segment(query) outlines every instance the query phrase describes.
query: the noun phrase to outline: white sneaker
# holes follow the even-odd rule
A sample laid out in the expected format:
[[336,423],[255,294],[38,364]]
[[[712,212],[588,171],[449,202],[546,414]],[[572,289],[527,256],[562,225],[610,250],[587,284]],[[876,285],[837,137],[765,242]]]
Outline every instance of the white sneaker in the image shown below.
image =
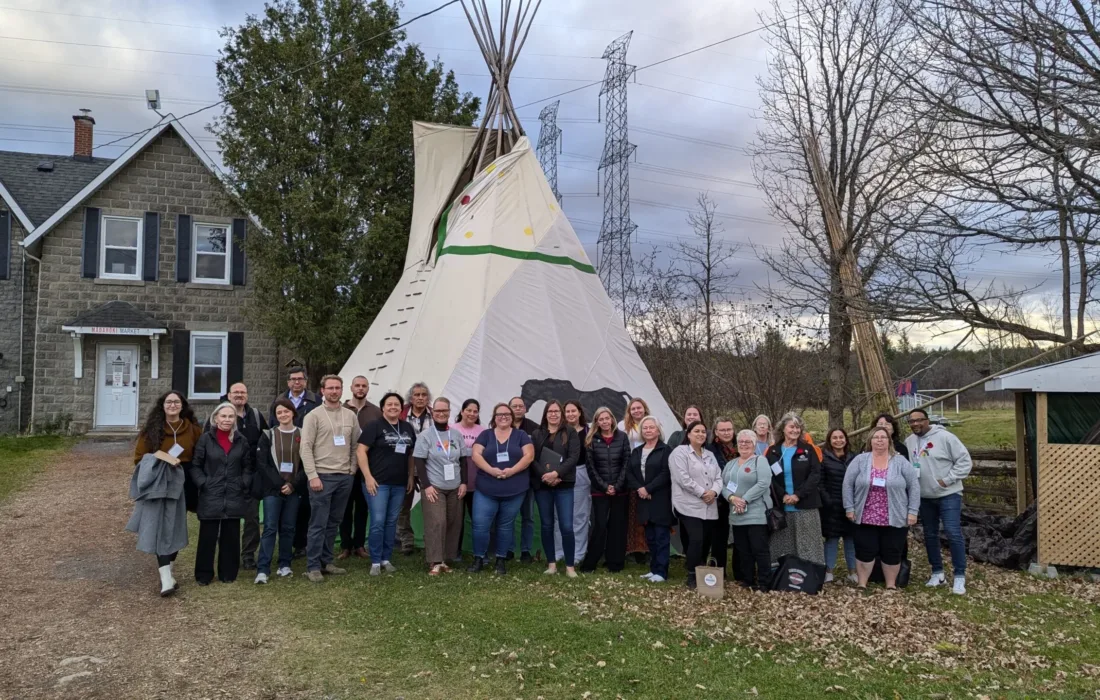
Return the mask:
[[285,566],[280,568],[276,572],[278,576],[283,578],[290,577],[294,574],[290,567]]
[[965,577],[958,576],[953,578],[953,582],[952,593],[956,595],[966,595]]
[[858,576],[855,574],[848,574],[847,579],[850,583],[859,585],[858,584]]
[[371,564],[369,575],[374,576],[379,576],[381,573],[381,565],[377,563]]
[[827,572],[825,576],[825,583],[830,583],[834,581],[834,576],[832,572]]
[[254,581],[255,584],[268,584],[268,575],[263,573],[258,573]]
[[652,574],[648,580],[654,583],[661,583],[667,580],[663,577],[656,574]]
[[388,573],[393,573],[397,571],[397,568],[389,561],[383,561],[381,564],[382,568]]
[[556,568],[557,567],[549,567],[543,572],[545,576],[546,575],[556,575],[558,572]]
[[165,597],[173,594],[178,589],[178,585],[173,576],[170,565],[158,567],[161,584],[160,596]]
[[652,580],[653,576],[656,575],[651,572],[639,576],[641,577],[638,577],[645,580]]
[[944,584],[947,581],[943,572],[933,572],[925,587],[937,587]]

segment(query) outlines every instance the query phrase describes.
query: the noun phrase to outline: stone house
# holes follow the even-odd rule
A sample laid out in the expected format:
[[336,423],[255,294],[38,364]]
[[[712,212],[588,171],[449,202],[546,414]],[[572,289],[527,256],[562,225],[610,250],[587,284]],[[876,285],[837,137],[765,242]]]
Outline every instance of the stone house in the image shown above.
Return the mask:
[[258,222],[237,205],[204,150],[172,116],[162,119],[115,160],[92,157],[93,118],[87,114],[74,115],[74,156],[68,157],[0,151],[0,433],[35,430],[134,434],[157,397],[171,388],[185,393],[201,418],[210,411],[232,382],[244,380],[250,387],[250,402],[264,412],[282,383],[276,342],[258,329],[248,314],[251,291],[244,241]]

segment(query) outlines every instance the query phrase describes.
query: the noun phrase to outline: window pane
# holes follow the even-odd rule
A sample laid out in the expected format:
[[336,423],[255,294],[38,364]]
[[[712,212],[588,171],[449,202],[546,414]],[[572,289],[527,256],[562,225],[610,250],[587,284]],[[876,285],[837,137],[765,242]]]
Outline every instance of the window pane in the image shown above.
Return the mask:
[[221,394],[221,368],[194,367],[194,380],[193,389],[196,394]]
[[212,279],[221,280],[225,279],[226,256],[214,254],[196,254],[196,262],[195,279]]
[[137,254],[136,250],[117,249],[113,248],[107,248],[104,252],[104,273],[114,275],[137,275]]
[[106,246],[112,246],[136,248],[138,241],[138,222],[107,218],[104,221],[104,238]]
[[222,363],[222,351],[223,341],[219,338],[208,338],[196,337],[194,340],[194,355],[192,361],[194,365],[216,365],[220,366]]
[[218,227],[198,226],[195,241],[195,249],[199,252],[212,252],[223,253],[227,250],[226,245],[228,229],[224,227]]

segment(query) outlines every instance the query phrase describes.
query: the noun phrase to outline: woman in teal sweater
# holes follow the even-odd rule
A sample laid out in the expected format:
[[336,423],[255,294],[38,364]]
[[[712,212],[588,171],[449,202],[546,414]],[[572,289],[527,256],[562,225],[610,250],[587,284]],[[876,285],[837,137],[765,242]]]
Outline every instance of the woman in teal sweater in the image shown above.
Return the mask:
[[771,560],[766,515],[772,504],[770,490],[772,473],[767,459],[761,455],[755,454],[756,436],[752,430],[742,430],[737,436],[738,456],[728,462],[723,470],[722,478],[723,486],[722,495],[730,504],[730,523],[733,532],[735,553],[738,558],[738,565],[734,570],[742,576],[739,584],[746,588],[754,587],[758,590],[768,590],[770,585]]

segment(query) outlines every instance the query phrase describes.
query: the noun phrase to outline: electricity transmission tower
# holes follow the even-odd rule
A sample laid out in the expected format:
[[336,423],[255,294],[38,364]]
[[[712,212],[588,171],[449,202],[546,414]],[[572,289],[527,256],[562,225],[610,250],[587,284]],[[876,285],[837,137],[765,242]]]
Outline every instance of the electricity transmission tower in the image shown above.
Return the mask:
[[537,147],[537,156],[546,176],[551,189],[559,205],[563,197],[558,188],[558,171],[557,158],[561,145],[562,130],[557,126],[556,121],[560,101],[555,101],[544,108],[540,113],[539,118],[541,125]]
[[611,299],[621,307],[625,326],[627,319],[627,305],[633,285],[633,268],[630,243],[631,236],[637,227],[630,218],[629,159],[636,147],[628,141],[627,98],[627,81],[634,74],[635,66],[626,64],[625,60],[632,33],[629,32],[608,45],[602,57],[608,61],[600,96],[606,98],[605,143],[599,167],[601,172],[604,201],[604,214],[598,242],[598,263],[600,278]]

